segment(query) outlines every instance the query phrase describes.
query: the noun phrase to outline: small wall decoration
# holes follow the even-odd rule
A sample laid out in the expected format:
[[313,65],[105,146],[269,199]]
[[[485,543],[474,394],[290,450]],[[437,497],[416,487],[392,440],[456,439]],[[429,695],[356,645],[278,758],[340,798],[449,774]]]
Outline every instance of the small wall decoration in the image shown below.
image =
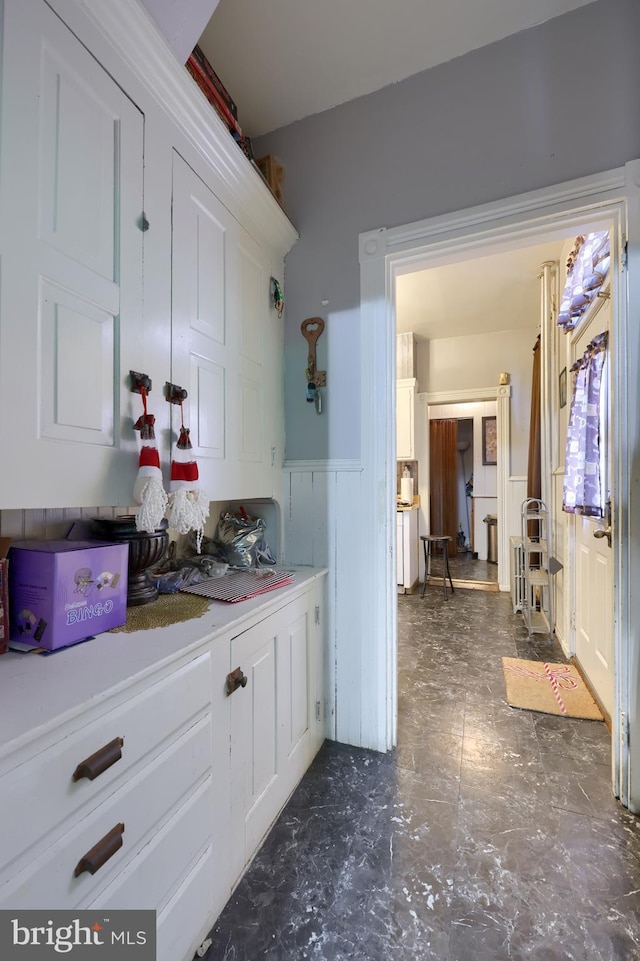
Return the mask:
[[566,406],[567,398],[567,370],[565,366],[559,376],[559,408],[561,409]]
[[497,465],[497,420],[496,416],[482,417],[482,464],[485,466],[493,466]]

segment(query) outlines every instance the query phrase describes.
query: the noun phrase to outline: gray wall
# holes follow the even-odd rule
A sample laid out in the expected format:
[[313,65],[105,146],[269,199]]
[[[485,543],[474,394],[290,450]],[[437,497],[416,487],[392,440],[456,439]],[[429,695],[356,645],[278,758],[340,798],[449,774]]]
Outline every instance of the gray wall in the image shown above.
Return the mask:
[[[287,258],[285,281],[286,313],[286,421],[288,459],[355,458],[360,453],[358,233],[383,226],[392,227],[617,167],[640,155],[640,7],[638,0],[599,0],[592,4],[359,99],[291,125],[255,141],[256,156],[272,153],[285,165],[284,206],[302,236]],[[324,413],[319,417],[305,399],[306,346],[299,324],[309,316],[323,316],[327,328],[318,343],[318,367],[327,371]]]

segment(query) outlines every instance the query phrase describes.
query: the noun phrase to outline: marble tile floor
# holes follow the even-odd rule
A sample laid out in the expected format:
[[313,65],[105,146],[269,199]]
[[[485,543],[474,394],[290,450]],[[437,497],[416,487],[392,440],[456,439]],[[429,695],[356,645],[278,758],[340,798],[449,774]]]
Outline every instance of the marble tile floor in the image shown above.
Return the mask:
[[563,718],[512,709],[505,702],[501,656],[564,661],[559,646],[537,637],[530,643],[507,595],[459,590],[446,602],[440,593],[399,597],[399,747],[386,755],[327,741],[273,828],[215,926],[205,961],[432,961],[632,961],[640,958],[640,820],[623,809],[612,795],[610,779],[610,738],[604,723]]
[[449,559],[449,566],[452,578],[467,581],[482,581],[497,582],[498,578],[498,565],[485,560],[473,559],[471,552],[460,552]]

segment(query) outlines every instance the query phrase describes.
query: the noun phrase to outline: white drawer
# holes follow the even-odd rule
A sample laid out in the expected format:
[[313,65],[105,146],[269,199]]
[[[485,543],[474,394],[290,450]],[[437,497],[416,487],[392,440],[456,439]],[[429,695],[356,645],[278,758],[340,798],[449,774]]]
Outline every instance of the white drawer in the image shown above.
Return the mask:
[[[0,883],[8,877],[7,867],[20,855],[25,856],[31,847],[47,835],[47,842],[76,822],[86,804],[94,807],[109,793],[117,790],[134,765],[145,763],[181,732],[190,721],[210,705],[211,695],[210,656],[207,652],[171,674],[152,684],[124,704],[88,723],[7,772],[0,779],[0,810],[2,814],[0,829]],[[79,764],[117,738],[122,738],[121,758],[92,780],[82,777],[74,782],[73,776]],[[20,867],[14,864],[12,874]]]
[[161,911],[187,875],[190,869],[207,846],[211,846],[213,801],[212,796],[212,781],[209,777],[182,805],[117,877],[86,907],[94,907],[101,910],[137,908]]
[[[82,906],[95,899],[99,890],[104,889],[151,838],[172,812],[192,790],[196,782],[210,773],[212,756],[210,715],[206,715],[138,773],[134,772],[128,784],[109,796],[104,802],[35,859],[14,878],[0,889],[0,907],[10,909],[44,908],[65,909]],[[80,860],[118,824],[124,824],[123,844],[95,874],[84,872],[77,877],[73,874]]]

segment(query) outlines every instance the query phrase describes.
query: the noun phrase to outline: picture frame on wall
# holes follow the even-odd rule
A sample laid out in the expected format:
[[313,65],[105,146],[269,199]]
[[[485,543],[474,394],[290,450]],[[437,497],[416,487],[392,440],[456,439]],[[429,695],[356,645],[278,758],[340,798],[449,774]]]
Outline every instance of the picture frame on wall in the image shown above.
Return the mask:
[[488,416],[482,418],[482,462],[483,466],[497,466],[497,420],[496,416]]
[[559,375],[559,408],[561,409],[566,406],[567,398],[567,370],[565,366]]

